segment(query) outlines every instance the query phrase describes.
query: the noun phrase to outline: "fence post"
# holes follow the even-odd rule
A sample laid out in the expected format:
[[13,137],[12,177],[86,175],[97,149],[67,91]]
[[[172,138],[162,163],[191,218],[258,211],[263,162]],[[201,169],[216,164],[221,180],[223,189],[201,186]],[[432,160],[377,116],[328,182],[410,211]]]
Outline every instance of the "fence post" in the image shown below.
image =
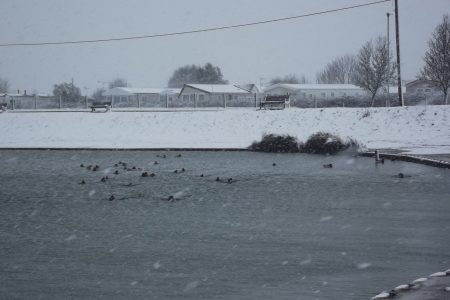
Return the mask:
[[59,99],[59,109],[63,108],[62,107],[62,97],[60,94]]
[[35,95],[34,99],[35,97],[34,102],[34,108],[36,111],[37,107],[37,100],[38,96],[36,93]]
[[166,108],[169,108],[168,99],[168,94],[166,94]]
[[224,100],[224,108],[226,108],[226,96],[227,95],[223,94]]
[[194,107],[196,110],[197,106],[197,94],[194,94]]
[[139,94],[137,94],[138,106],[139,110],[141,106],[141,98]]
[[12,106],[12,110],[16,109],[15,108],[15,98],[13,97],[11,97]]

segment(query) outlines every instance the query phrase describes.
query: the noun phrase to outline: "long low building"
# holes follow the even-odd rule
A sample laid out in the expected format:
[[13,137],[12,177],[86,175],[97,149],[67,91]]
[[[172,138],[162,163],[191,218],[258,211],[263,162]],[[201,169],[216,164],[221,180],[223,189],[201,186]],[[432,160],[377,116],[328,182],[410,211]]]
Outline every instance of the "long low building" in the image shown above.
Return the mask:
[[111,102],[111,107],[139,107],[137,108],[145,107],[168,107],[172,103],[177,101],[178,94],[180,91],[180,89],[165,88],[144,88],[122,87],[115,87],[103,93],[104,97]]
[[306,100],[307,99],[316,100],[314,99],[322,100],[343,98],[352,97],[363,97],[368,94],[361,88],[357,86],[350,84],[285,84],[281,83],[270,86],[264,90],[265,94],[270,95],[282,95],[289,94],[294,98],[299,100],[302,99]]
[[212,106],[223,107],[248,107],[257,106],[260,100],[260,93],[258,88],[254,84],[244,85],[220,84],[185,84],[179,94],[179,98],[180,104],[189,106],[200,107]]

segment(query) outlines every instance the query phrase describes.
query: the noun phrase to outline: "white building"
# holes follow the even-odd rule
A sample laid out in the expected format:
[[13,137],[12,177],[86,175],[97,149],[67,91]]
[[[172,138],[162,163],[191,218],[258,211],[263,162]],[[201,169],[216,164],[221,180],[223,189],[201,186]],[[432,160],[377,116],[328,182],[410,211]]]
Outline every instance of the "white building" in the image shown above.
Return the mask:
[[257,105],[258,98],[260,94],[258,89],[254,84],[244,85],[220,84],[185,84],[179,94],[180,106],[203,107],[253,107]]
[[437,103],[441,104],[445,102],[445,96],[442,90],[435,85],[431,82],[427,80],[418,79],[408,82],[406,85],[406,90],[405,99],[408,105],[419,103],[437,104]]
[[112,107],[139,107],[137,108],[146,107],[168,107],[170,103],[176,100],[180,89],[160,88],[143,88],[121,87],[115,87],[103,93],[103,96],[110,102]]
[[283,95],[287,94],[291,95],[291,99],[293,98],[298,100],[302,99],[321,100],[337,99],[341,98],[358,97],[365,97],[367,94],[363,89],[357,86],[350,84],[285,84],[281,83],[270,86],[265,89],[264,93],[268,95]]

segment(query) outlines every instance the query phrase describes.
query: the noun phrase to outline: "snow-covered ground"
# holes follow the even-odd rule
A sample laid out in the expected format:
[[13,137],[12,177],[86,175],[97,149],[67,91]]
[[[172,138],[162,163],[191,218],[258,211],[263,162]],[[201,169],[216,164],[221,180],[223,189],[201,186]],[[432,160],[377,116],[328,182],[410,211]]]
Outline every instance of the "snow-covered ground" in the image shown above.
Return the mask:
[[1,131],[0,148],[191,148],[247,148],[254,140],[259,140],[264,133],[289,134],[295,136],[302,142],[310,135],[321,130],[334,133],[344,138],[349,137],[355,139],[369,148],[389,148],[402,150],[417,154],[427,154],[450,153],[450,106],[415,106],[417,107],[369,108],[290,109],[274,111],[261,111],[247,108],[237,109],[194,111],[111,111],[106,113],[74,112],[32,112],[8,111],[0,114],[0,125]]

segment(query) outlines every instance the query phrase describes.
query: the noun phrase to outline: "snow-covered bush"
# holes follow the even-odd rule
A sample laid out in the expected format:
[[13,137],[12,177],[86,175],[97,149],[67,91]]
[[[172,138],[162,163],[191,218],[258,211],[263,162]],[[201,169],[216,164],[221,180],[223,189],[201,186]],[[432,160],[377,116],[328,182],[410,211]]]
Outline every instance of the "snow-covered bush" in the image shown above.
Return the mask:
[[265,152],[288,153],[294,153],[299,152],[299,144],[296,138],[289,135],[285,135],[265,134],[260,142],[255,141],[249,148],[250,150],[255,151]]
[[300,151],[305,153],[324,154],[335,154],[339,152],[347,149],[350,147],[357,147],[358,145],[357,141],[351,140],[345,142],[339,137],[335,135],[325,132],[319,132],[310,136],[303,146],[302,144]]

